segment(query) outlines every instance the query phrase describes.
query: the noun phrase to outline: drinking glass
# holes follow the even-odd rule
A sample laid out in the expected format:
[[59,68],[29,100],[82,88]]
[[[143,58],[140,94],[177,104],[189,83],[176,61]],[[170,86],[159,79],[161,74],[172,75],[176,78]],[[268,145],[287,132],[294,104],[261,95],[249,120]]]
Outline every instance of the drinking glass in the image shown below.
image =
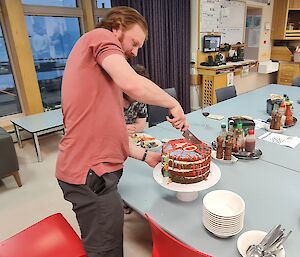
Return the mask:
[[207,127],[207,117],[209,116],[210,112],[210,105],[208,104],[203,104],[201,108],[201,112],[202,114],[205,118],[204,123],[204,127]]

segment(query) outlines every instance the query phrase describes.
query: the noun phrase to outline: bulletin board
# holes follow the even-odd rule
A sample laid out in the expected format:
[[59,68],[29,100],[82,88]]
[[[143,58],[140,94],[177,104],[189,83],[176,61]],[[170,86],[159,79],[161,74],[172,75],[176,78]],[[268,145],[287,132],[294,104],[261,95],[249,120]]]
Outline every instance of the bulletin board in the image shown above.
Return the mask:
[[236,44],[237,42],[244,43],[245,39],[246,7],[246,3],[244,2],[231,0],[200,0],[199,12],[200,16],[200,49],[202,49],[203,36],[209,33],[217,33],[221,34],[221,43]]

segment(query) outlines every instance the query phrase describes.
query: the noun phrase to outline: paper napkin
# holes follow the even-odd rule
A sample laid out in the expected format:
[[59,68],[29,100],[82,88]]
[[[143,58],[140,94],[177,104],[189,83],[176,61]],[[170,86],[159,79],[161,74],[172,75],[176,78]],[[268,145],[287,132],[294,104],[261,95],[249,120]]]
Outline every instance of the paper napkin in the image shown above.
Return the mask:
[[300,137],[290,136],[274,133],[267,132],[257,138],[273,143],[275,143],[280,145],[287,146],[293,148],[295,148],[300,142]]
[[207,118],[218,120],[220,120],[224,119],[224,116],[215,114],[210,114]]

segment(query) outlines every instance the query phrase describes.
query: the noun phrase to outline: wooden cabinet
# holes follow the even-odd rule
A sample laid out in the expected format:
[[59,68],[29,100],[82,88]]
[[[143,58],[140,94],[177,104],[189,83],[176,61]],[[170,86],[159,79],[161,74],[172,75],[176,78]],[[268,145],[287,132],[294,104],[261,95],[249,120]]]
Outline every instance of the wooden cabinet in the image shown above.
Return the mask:
[[276,40],[300,40],[300,0],[274,0],[273,14],[272,21],[272,26],[271,39]]
[[298,63],[281,63],[280,62],[279,67],[277,82],[279,84],[288,85],[292,85],[293,82],[296,77],[300,76],[300,64]]
[[198,70],[199,78],[201,82],[200,84],[202,88],[202,92],[201,105],[212,105],[217,103],[215,91],[220,88],[227,87],[227,81],[228,73],[239,74],[243,72],[243,70],[249,70],[249,67],[253,67],[257,65],[257,61],[253,60],[244,60],[246,61],[234,62],[229,64],[217,66],[203,66],[199,65]]
[[203,75],[202,80],[202,98],[201,105],[203,106],[216,104],[217,102],[216,95],[215,91],[220,88],[226,87],[227,85],[227,73],[223,74],[213,75]]
[[290,9],[295,8],[296,8],[300,9],[300,1],[298,0],[290,0],[289,3],[289,7]]

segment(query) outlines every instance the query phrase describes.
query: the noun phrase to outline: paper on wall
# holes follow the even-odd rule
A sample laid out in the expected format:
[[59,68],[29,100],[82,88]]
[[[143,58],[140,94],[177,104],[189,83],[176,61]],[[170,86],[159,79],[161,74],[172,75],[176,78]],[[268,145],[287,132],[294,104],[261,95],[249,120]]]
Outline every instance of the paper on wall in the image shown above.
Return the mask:
[[234,84],[234,73],[233,72],[229,72],[228,74],[227,72],[227,86],[233,86]]

